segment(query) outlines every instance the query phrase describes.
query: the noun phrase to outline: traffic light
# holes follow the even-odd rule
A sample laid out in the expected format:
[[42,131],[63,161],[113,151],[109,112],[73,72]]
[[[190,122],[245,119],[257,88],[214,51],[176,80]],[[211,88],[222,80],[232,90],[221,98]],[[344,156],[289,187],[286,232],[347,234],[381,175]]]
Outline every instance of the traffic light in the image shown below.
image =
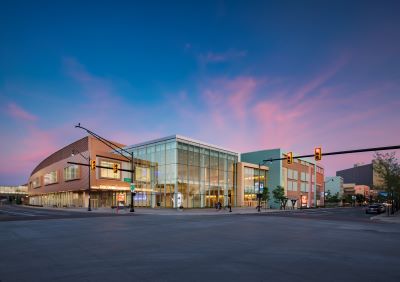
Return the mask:
[[316,161],[320,161],[322,158],[322,151],[321,147],[317,147],[316,149],[315,147],[315,159]]
[[113,167],[113,172],[116,173],[118,172],[118,164],[114,164]]
[[90,166],[92,170],[95,170],[96,168],[96,161],[95,160],[91,160],[90,162]]
[[293,153],[292,152],[288,152],[287,155],[287,164],[292,164],[293,162]]

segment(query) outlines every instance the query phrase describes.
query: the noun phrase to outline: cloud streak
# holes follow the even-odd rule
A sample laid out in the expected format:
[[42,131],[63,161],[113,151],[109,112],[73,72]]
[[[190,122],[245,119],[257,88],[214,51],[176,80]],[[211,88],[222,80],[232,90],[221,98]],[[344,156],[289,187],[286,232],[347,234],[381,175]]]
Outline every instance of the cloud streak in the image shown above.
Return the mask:
[[12,102],[7,105],[6,112],[11,116],[16,119],[24,121],[35,121],[39,118],[25,110],[21,107],[15,103]]

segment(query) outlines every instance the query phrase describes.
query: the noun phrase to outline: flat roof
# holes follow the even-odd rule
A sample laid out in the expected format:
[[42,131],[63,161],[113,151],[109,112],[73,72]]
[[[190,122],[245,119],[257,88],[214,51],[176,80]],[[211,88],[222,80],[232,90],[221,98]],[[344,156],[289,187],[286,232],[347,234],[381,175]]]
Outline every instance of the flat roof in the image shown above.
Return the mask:
[[180,135],[174,134],[176,135],[172,135],[139,143],[133,145],[127,146],[124,149],[128,150],[131,149],[143,146],[145,146],[165,141],[170,140],[174,140],[192,143],[195,144],[202,146],[213,148],[217,150],[226,152],[232,154],[240,155],[240,153],[235,151],[231,150],[218,146],[201,141],[187,137]]

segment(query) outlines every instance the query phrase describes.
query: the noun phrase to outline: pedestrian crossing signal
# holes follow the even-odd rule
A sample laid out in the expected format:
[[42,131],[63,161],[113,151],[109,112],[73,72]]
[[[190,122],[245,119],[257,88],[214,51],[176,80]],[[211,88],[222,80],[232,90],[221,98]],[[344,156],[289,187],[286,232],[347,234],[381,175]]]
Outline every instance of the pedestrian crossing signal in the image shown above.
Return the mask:
[[287,155],[287,164],[293,164],[293,153],[292,152],[288,152]]
[[90,164],[91,170],[95,170],[96,168],[96,161],[95,160],[91,160]]
[[317,147],[316,149],[315,147],[315,159],[316,161],[320,161],[322,158],[322,151],[321,147]]

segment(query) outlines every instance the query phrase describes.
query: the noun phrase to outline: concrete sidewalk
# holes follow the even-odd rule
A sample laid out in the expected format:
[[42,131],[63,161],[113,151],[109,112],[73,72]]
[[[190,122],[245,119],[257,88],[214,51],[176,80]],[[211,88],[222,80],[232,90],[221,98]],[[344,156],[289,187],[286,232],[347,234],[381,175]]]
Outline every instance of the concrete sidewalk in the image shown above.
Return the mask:
[[394,214],[390,214],[390,216],[388,216],[387,212],[383,213],[379,215],[374,216],[370,218],[371,220],[384,222],[393,223],[400,223],[400,211],[399,211]]

